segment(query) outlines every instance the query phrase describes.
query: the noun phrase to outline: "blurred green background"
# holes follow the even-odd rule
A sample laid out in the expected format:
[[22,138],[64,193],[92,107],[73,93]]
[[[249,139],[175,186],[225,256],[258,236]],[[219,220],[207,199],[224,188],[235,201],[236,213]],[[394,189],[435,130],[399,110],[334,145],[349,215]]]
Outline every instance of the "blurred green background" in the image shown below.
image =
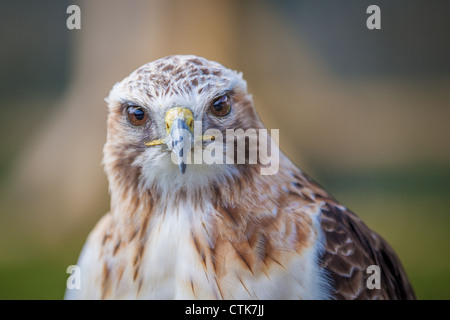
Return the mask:
[[[106,179],[101,168],[102,147],[106,134],[106,110],[104,100],[113,84],[142,64],[170,54],[197,54],[244,72],[260,116],[267,127],[280,129],[280,147],[290,158],[391,243],[399,255],[420,299],[450,299],[450,37],[449,2],[417,0],[379,1],[345,0],[274,1],[202,0],[130,1],[2,0],[0,7],[0,299],[62,299],[65,288],[66,267],[75,263],[84,241],[97,220],[109,209]],[[368,30],[366,8],[373,3],[381,7],[381,30]],[[68,30],[66,9],[72,3],[81,7],[81,30]]]

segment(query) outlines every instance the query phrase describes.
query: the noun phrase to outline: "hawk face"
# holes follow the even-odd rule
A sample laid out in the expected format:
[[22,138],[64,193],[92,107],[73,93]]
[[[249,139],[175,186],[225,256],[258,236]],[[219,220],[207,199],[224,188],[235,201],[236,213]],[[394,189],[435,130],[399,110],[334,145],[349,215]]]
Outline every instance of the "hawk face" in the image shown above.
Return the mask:
[[[227,146],[217,133],[226,138],[226,129],[255,129],[263,127],[255,111],[251,98],[246,89],[246,83],[242,78],[242,74],[228,69],[217,63],[195,56],[169,56],[144,65],[113,87],[107,99],[109,109],[107,142],[104,148],[104,166],[110,181],[110,189],[119,188],[123,192],[132,187],[138,191],[150,190],[159,194],[175,194],[205,191],[205,187],[220,186],[244,171],[249,170],[247,166],[231,164],[225,158]],[[220,145],[223,152],[223,163],[204,163],[204,149],[211,150]]]

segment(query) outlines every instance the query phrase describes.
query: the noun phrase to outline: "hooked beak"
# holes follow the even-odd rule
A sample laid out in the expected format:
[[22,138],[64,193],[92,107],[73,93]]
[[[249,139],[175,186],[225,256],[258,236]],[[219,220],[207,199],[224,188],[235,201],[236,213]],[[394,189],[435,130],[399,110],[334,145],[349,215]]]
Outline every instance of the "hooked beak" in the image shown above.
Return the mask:
[[181,173],[185,173],[187,165],[187,159],[188,151],[192,148],[193,144],[194,132],[193,128],[194,120],[192,112],[189,109],[181,107],[176,107],[169,109],[165,116],[165,121],[167,134],[167,138],[152,141],[145,143],[148,146],[158,145],[164,143],[173,152],[172,159],[178,166]]
[[169,139],[165,142],[175,155],[175,159],[172,158],[178,165],[180,171],[183,175],[185,173],[187,164],[186,163],[188,151],[193,147],[193,123],[194,121],[192,113],[188,108],[176,107],[170,109],[166,114],[165,119],[166,127]]
[[[187,156],[194,144],[194,118],[192,113],[189,109],[181,107],[175,107],[168,110],[165,116],[165,122],[167,135],[166,138],[150,141],[145,143],[146,146],[154,146],[164,144],[172,151],[172,161],[177,164],[181,173],[184,174],[187,166]],[[216,137],[208,135],[204,135],[200,137],[202,141],[214,141]]]

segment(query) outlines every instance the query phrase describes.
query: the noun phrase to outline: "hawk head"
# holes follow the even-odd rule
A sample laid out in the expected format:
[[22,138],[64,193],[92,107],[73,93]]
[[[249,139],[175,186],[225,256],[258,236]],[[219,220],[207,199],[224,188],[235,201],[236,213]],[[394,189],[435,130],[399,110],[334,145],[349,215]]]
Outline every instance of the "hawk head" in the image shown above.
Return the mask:
[[[257,115],[241,73],[225,68],[221,64],[195,56],[178,56],[166,57],[144,65],[133,72],[121,82],[115,84],[106,100],[109,108],[107,141],[104,148],[104,166],[109,179],[111,192],[115,187],[122,193],[132,188],[140,191],[151,190],[158,194],[203,193],[209,188],[220,188],[224,185],[236,185],[230,180],[248,178],[255,166],[240,165],[237,159],[237,147],[230,156],[226,151],[237,142],[225,142],[228,130],[243,130],[264,128]],[[249,145],[243,155],[248,165],[249,153],[255,152]],[[222,161],[207,161],[205,154],[214,156],[215,160],[223,157]],[[221,151],[221,155],[213,154]]]

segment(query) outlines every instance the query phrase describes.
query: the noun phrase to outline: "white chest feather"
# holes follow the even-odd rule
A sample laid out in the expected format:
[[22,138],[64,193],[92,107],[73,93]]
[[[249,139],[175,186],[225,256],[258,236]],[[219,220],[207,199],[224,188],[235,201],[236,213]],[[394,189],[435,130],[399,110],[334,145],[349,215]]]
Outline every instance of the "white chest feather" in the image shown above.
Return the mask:
[[[198,248],[200,244],[193,242],[193,230],[188,212],[182,210],[176,214],[167,214],[163,217],[156,217],[149,222],[151,230],[147,242],[147,248],[142,262],[141,271],[143,284],[139,291],[138,298],[147,299],[211,299],[219,298],[230,299],[321,299],[328,298],[328,282],[323,271],[318,267],[318,256],[320,248],[320,239],[300,254],[290,251],[278,256],[278,263],[271,263],[269,267],[262,265],[266,262],[254,262],[251,271],[229,245],[229,250],[217,250],[213,259],[214,263],[204,261],[211,257],[207,255],[202,258]],[[211,246],[218,245],[212,242]]]
[[[238,244],[219,237],[215,242],[208,243],[195,240],[192,215],[196,213],[191,210],[181,210],[152,216],[148,224],[147,235],[143,241],[144,247],[140,258],[136,260],[136,246],[123,247],[112,257],[110,253],[103,257],[104,261],[98,261],[98,256],[102,257],[102,247],[97,245],[100,241],[89,241],[82,253],[79,262],[83,273],[82,290],[68,290],[66,298],[156,299],[329,299],[329,282],[324,271],[318,267],[318,258],[322,246],[320,234],[314,242],[299,253],[281,245],[276,255],[264,258],[253,255],[251,249],[237,249]],[[93,233],[90,240],[96,239]]]

